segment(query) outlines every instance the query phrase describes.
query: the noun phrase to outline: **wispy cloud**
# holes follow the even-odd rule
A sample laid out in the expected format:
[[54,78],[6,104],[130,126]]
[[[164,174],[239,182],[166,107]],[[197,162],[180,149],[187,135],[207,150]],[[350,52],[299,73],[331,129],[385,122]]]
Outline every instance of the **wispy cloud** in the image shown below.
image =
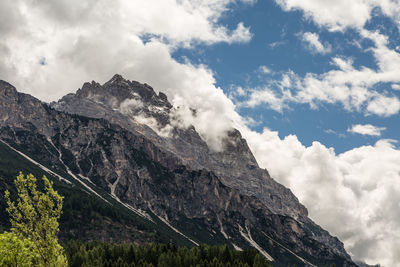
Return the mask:
[[272,49],[273,49],[280,46],[284,45],[286,42],[284,41],[277,41],[275,42],[269,43],[268,46]]
[[345,138],[346,136],[345,134],[336,132],[336,131],[332,129],[328,129],[323,131],[328,134],[332,134],[337,136],[341,138]]
[[362,124],[355,124],[357,125],[352,125],[352,127],[348,129],[347,128],[347,132],[359,134],[363,135],[376,136],[381,136],[381,132],[387,129],[384,127],[380,127],[374,126],[370,124],[360,125]]
[[[298,103],[309,104],[311,108],[316,109],[323,104],[332,104],[341,103],[346,111],[359,112],[369,115],[373,114],[384,117],[392,116],[399,113],[400,109],[400,99],[390,90],[397,90],[400,86],[400,53],[388,47],[388,37],[379,33],[363,30],[359,33],[365,38],[374,42],[376,46],[369,49],[377,62],[378,69],[374,69],[366,67],[355,67],[351,58],[342,57],[336,56],[332,58],[331,63],[336,68],[321,74],[307,73],[303,77],[291,71],[284,73],[281,77],[271,81],[265,86],[254,89],[246,103],[248,106],[256,106],[266,102],[270,108],[280,111],[285,107],[290,107],[290,103]],[[380,83],[388,83],[387,90],[376,90],[375,86]]]
[[391,85],[392,89],[396,90],[400,90],[400,84],[393,84]]
[[307,32],[306,32],[301,35],[301,39],[305,44],[308,49],[313,53],[326,54],[330,53],[332,49],[331,50],[331,45],[328,43],[322,44],[319,38],[319,35],[315,33]]
[[258,69],[259,72],[263,74],[268,74],[272,72],[272,70],[266,66],[265,65],[261,65]]

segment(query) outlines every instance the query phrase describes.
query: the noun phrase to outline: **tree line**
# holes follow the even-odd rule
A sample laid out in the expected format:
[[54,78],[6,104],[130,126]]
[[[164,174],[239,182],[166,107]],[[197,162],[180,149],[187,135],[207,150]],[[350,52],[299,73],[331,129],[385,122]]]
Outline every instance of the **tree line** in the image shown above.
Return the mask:
[[190,249],[186,247],[178,247],[173,244],[151,244],[136,246],[133,244],[115,244],[96,242],[91,242],[70,241],[64,245],[70,267],[81,266],[128,267],[132,266],[139,267],[165,267],[169,266],[180,267],[201,267],[205,266],[226,267],[268,267],[272,265],[257,251],[253,249],[241,251],[235,250],[226,245],[221,246],[201,245]]

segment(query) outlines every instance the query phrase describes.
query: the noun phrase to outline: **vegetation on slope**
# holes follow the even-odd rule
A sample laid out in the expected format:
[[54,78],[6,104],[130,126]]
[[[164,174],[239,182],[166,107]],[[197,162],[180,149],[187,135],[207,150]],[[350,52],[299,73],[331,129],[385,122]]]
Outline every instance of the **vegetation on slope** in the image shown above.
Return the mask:
[[151,244],[139,246],[135,246],[131,244],[114,244],[94,242],[86,243],[74,241],[70,241],[65,246],[66,251],[70,266],[88,266],[111,267],[116,266],[120,267],[129,266],[153,267],[158,266],[191,267],[190,266],[241,267],[268,267],[272,265],[259,253],[255,249],[250,250],[238,251],[231,249],[227,246],[218,246],[202,245],[198,247],[194,247],[190,249],[186,247],[177,247],[171,244]]

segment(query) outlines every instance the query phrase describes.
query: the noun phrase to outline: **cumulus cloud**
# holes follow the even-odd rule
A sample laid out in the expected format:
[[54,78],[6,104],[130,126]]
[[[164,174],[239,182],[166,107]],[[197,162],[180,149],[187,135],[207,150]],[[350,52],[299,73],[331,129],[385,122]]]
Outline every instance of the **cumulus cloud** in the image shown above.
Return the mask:
[[254,90],[252,91],[249,99],[244,103],[242,105],[249,107],[254,107],[264,103],[268,104],[269,108],[270,108],[276,111],[281,112],[283,111],[284,107],[286,107],[284,97],[277,96],[274,91],[269,89],[270,88],[264,88],[261,90]]
[[327,27],[332,30],[339,30],[349,26],[356,27],[362,27],[370,17],[372,6],[368,2],[372,1],[356,0],[352,1],[340,0],[318,1],[320,0],[275,0],[282,8],[288,11],[293,10],[302,10],[305,17],[313,19],[318,25]]
[[306,18],[314,21],[318,26],[325,27],[332,31],[341,31],[349,27],[359,29],[363,28],[366,22],[371,19],[373,10],[378,7],[383,14],[396,21],[400,27],[400,7],[398,1],[394,0],[382,0],[378,1],[374,0],[354,0],[350,1],[342,0],[330,0],[326,1],[314,0],[275,0],[284,10],[288,11],[297,10],[301,10]]
[[[130,1],[120,0],[111,2],[103,0],[97,1],[91,0],[79,1],[75,0],[39,1],[16,0],[12,2],[4,1],[0,2],[0,33],[3,37],[0,41],[0,61],[1,78],[13,83],[21,90],[32,94],[44,100],[50,101],[76,89],[85,81],[92,79],[103,82],[117,72],[128,74],[129,78],[141,79],[150,82],[155,79],[147,79],[152,66],[157,64],[171,75],[176,75],[173,70],[168,72],[168,64],[176,64],[170,56],[170,51],[180,46],[190,47],[197,43],[211,44],[221,42],[232,43],[249,41],[252,35],[249,28],[241,22],[234,28],[228,28],[224,25],[219,24],[219,18],[227,12],[234,0],[192,1],[186,0],[180,1],[168,0]],[[202,72],[204,68],[200,66],[198,72]],[[155,56],[161,56],[159,63]],[[45,57],[46,64],[40,64]],[[196,66],[189,66],[195,72]]]
[[[301,144],[294,134],[279,139],[278,133],[266,128],[262,133],[241,129],[261,166],[267,168],[273,177],[291,189],[307,207],[311,218],[342,240],[346,248],[356,260],[363,260],[371,264],[380,263],[384,266],[399,266],[400,258],[399,206],[400,170],[398,163],[400,159],[400,151],[395,145],[395,140],[379,140],[374,146],[362,146],[337,155],[333,148],[328,148],[315,141],[309,148]],[[377,65],[376,69],[363,66],[355,67],[352,59],[340,56],[333,56],[332,63],[333,69],[321,74],[309,73],[301,76],[289,71],[280,78],[269,82],[266,86],[254,89],[245,105],[253,106],[265,103],[275,110],[280,111],[291,103],[305,103],[316,109],[321,105],[341,103],[347,111],[363,112],[365,115],[392,116],[400,112],[400,101],[393,90],[400,89],[400,57],[399,50],[389,48],[388,37],[378,32],[367,30],[363,27],[377,9],[400,26],[399,14],[400,6],[398,1],[384,0],[327,1],[313,0],[275,0],[285,11],[298,10],[302,11],[305,18],[314,21],[317,25],[330,31],[344,31],[348,28],[353,28],[365,39],[373,41],[374,46],[368,50],[373,56]],[[350,131],[378,136],[384,128],[360,126],[351,127]]]
[[363,135],[376,136],[381,136],[381,132],[387,129],[384,127],[377,127],[370,124],[360,125],[362,124],[358,124],[354,125],[351,125],[353,126],[346,131],[349,132]]
[[304,43],[305,42],[307,48],[313,53],[326,54],[331,52],[331,47],[328,43],[326,44],[322,44],[317,33],[306,32],[301,35],[301,38]]
[[301,144],[295,135],[290,135],[280,139],[277,132],[265,128],[262,133],[241,129],[245,136],[260,165],[268,170],[275,179],[291,189],[300,200],[308,208],[310,217],[332,234],[338,236],[354,259],[366,261],[370,264],[380,263],[386,266],[397,266],[400,261],[398,250],[400,243],[400,216],[399,196],[400,192],[400,151],[394,145],[391,140],[380,140],[373,146],[365,146],[353,149],[337,156],[332,148],[328,148],[315,141],[309,148]]

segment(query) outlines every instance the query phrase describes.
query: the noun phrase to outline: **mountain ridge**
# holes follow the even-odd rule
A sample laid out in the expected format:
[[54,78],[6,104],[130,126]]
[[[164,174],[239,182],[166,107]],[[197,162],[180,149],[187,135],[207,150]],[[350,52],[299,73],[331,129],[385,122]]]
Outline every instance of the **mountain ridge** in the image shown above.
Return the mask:
[[[35,132],[45,138],[40,146],[46,147],[52,145],[59,151],[61,155],[50,155],[45,161],[50,164],[58,164],[59,158],[63,158],[67,166],[79,177],[88,177],[94,184],[135,208],[148,209],[178,228],[189,229],[200,227],[197,231],[204,231],[212,233],[218,231],[221,239],[231,240],[232,244],[253,241],[265,250],[269,249],[274,252],[273,256],[286,253],[282,246],[315,262],[319,262],[317,255],[322,258],[339,260],[347,266],[355,266],[339,240],[331,236],[308,219],[306,209],[288,189],[272,180],[267,171],[260,169],[245,141],[237,130],[232,129],[228,134],[224,151],[213,152],[192,126],[185,129],[170,127],[168,132],[180,138],[159,135],[153,127],[165,128],[170,122],[170,112],[173,108],[164,94],[156,94],[150,86],[136,82],[130,82],[117,75],[103,85],[94,82],[85,84],[76,94],[70,94],[49,105],[27,95],[19,93],[8,83],[0,81],[0,138],[12,144],[29,146],[26,140],[21,140],[15,133],[15,129],[24,130],[27,134]],[[138,120],[127,120],[128,116],[134,117],[140,115],[154,119],[158,125],[150,127]],[[128,100],[137,105],[122,113],[121,104]],[[266,235],[281,245],[265,243]],[[117,102],[110,98],[109,89],[121,94],[113,96]],[[102,98],[93,97],[95,90],[102,91]],[[83,117],[79,117],[77,123],[73,118],[78,115]],[[148,104],[140,106],[140,101]],[[139,95],[140,99],[133,92]]]

